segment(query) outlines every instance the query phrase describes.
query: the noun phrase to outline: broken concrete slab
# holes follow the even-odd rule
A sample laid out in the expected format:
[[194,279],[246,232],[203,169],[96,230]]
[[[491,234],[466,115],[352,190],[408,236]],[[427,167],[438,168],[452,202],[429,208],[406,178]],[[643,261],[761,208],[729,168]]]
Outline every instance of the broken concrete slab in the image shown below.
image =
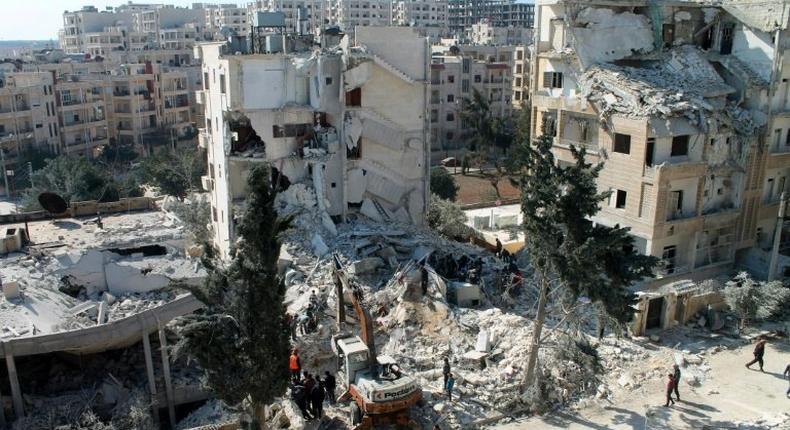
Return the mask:
[[2,291],[4,296],[6,300],[13,300],[21,297],[21,293],[18,282],[14,281],[5,281],[2,285]]

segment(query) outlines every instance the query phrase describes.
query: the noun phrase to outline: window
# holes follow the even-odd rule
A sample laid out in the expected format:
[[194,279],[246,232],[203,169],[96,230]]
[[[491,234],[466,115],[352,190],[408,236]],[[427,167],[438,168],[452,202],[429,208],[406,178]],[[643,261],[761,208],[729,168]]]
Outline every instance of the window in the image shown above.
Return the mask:
[[43,124],[36,124],[35,128],[40,129],[38,128],[43,128]]
[[619,209],[625,209],[626,205],[627,196],[627,192],[623,190],[617,190],[616,192],[616,196],[615,207]]
[[468,93],[469,91],[470,83],[468,79],[463,79],[462,82],[462,92],[464,93]]
[[481,75],[477,74],[478,75],[474,75],[474,82],[476,83],[480,83],[481,81]]
[[775,129],[774,132],[774,137],[775,143],[777,147],[780,145],[782,129]]
[[462,61],[462,73],[469,73],[470,71],[470,69],[471,59],[467,58],[463,58]]
[[522,66],[523,65],[520,64],[516,65],[516,74],[521,74],[523,69],[522,70]]
[[447,132],[446,135],[446,140],[452,140],[454,137],[454,133],[452,132]]
[[361,98],[362,100],[361,88],[356,88],[356,89],[346,92],[346,106],[351,107],[357,107],[361,106]]
[[447,113],[446,118],[447,121],[450,122],[454,121],[454,114],[452,113]]
[[222,94],[226,94],[226,81],[225,74],[220,74],[220,90]]
[[209,77],[208,72],[204,72],[204,80],[203,78],[204,88],[205,90],[209,90]]
[[653,166],[655,147],[655,138],[651,137],[647,139],[646,144],[645,161],[645,165],[649,167]]
[[521,100],[521,91],[515,91],[514,94],[514,100],[518,101]]
[[615,137],[613,151],[619,153],[630,154],[631,136],[625,134],[615,133]]
[[431,110],[431,122],[434,123],[438,122],[438,110]]
[[668,274],[674,273],[675,268],[676,246],[668,246],[663,248],[662,257],[665,263],[665,268]]
[[212,218],[214,222],[217,222],[218,218],[217,216],[217,212],[216,208],[212,205]]
[[683,135],[681,136],[674,136],[672,142],[671,152],[670,156],[684,156],[688,155],[689,135]]
[[682,213],[683,205],[683,190],[677,190],[675,191],[671,191],[670,198],[671,209],[673,210],[676,215]]
[[447,97],[447,101],[448,103],[452,103],[456,100],[454,100],[454,95],[452,94],[448,94]]
[[325,85],[332,85],[332,81],[333,83],[332,77],[325,77]]
[[543,77],[543,88],[562,88],[562,73],[558,72],[544,72]]

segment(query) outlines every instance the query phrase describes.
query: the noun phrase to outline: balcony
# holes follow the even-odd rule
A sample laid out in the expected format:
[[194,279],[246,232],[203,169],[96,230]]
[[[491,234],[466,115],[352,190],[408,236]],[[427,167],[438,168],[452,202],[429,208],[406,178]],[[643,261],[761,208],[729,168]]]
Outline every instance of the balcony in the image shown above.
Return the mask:
[[667,210],[667,216],[666,221],[669,222],[679,221],[694,218],[697,216],[696,211],[692,210]]
[[599,148],[596,142],[584,142],[561,138],[554,137],[554,146],[566,149],[570,149],[571,144],[578,149],[583,148],[587,149],[587,153],[594,154],[598,154]]
[[210,137],[203,128],[199,128],[198,131],[198,144],[199,148],[204,149],[208,149]]
[[209,192],[213,191],[214,186],[214,182],[213,179],[208,176],[201,176],[201,183],[204,190]]

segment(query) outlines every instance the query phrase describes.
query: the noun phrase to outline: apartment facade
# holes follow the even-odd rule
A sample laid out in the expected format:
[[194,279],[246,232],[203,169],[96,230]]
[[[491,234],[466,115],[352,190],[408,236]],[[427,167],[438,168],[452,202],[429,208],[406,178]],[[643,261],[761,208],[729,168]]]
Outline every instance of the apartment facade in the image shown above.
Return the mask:
[[[399,27],[358,28],[342,53],[330,50],[290,49],[285,53],[226,55],[222,43],[201,44],[196,49],[203,62],[204,86],[197,97],[205,107],[205,127],[200,129],[199,142],[207,151],[209,170],[203,179],[204,187],[211,192],[214,244],[226,258],[236,240],[234,223],[246,195],[245,184],[247,174],[257,163],[269,163],[279,184],[311,183],[317,195],[316,233],[327,231],[330,235],[335,223],[344,221],[349,214],[360,213],[383,222],[401,222],[422,224],[427,210],[429,153],[429,125],[425,120],[427,113],[429,50],[427,42],[412,29]],[[273,86],[283,89],[277,92],[265,90]]]
[[430,113],[432,144],[432,161],[436,162],[467,147],[467,141],[473,131],[462,119],[465,101],[473,98],[475,91],[480,93],[487,102],[493,116],[503,118],[513,116],[512,93],[512,71],[517,47],[511,46],[454,45],[452,53],[448,47],[434,46],[431,68]]
[[535,4],[529,3],[523,3],[512,0],[448,0],[449,26],[451,33],[461,36],[473,25],[485,20],[490,21],[491,25],[498,27],[532,28],[533,26]]
[[[640,251],[663,259],[659,282],[669,282],[680,277],[703,278],[731,270],[737,265],[760,268],[774,237],[779,199],[790,171],[790,151],[787,79],[790,69],[782,64],[786,54],[781,48],[788,23],[780,2],[733,1],[716,8],[702,2],[672,2],[656,7],[648,2],[629,2],[628,6],[617,6],[609,2],[539,1],[536,7],[535,49],[531,61],[532,136],[547,134],[554,140],[553,151],[560,162],[571,162],[570,146],[587,148],[589,160],[605,162],[598,181],[599,190],[612,192],[595,221],[608,225],[628,225]],[[775,28],[767,15],[786,18]]]
[[532,32],[531,28],[519,27],[500,27],[494,26],[490,20],[487,19],[472,25],[466,29],[466,39],[470,44],[477,45],[512,45],[525,46],[531,43]]
[[393,25],[407,26],[425,29],[430,28],[438,29],[442,34],[448,31],[449,20],[447,0],[401,0],[392,2]]

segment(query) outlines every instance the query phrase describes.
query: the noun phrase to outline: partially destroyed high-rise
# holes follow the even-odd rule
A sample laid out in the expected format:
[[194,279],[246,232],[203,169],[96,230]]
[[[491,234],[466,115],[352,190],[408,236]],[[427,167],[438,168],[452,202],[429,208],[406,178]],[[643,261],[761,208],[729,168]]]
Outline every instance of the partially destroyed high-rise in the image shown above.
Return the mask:
[[[680,276],[707,277],[732,268],[736,263],[761,271],[767,267],[774,235],[779,199],[790,171],[790,99],[788,95],[790,68],[786,64],[788,10],[781,3],[752,0],[729,0],[717,5],[701,1],[544,1],[536,5],[535,49],[532,64],[532,135],[550,134],[554,141],[554,151],[561,163],[571,161],[570,145],[586,148],[591,161],[605,161],[598,188],[612,194],[595,220],[604,224],[629,226],[641,252],[663,258],[663,282]],[[784,270],[787,258],[779,256],[779,271]]]
[[298,37],[269,34],[253,40],[249,48],[219,43],[200,44],[195,50],[203,63],[204,87],[197,98],[205,107],[205,127],[200,130],[199,143],[207,149],[209,168],[203,182],[211,197],[214,244],[226,257],[237,238],[234,225],[244,201],[247,174],[258,163],[270,163],[274,180],[281,187],[302,182],[309,183],[317,196],[316,232],[334,229],[334,222],[345,220],[348,214],[358,212],[382,222],[395,221],[422,224],[427,207],[430,136],[427,109],[428,76],[430,53],[427,40],[408,27],[357,27],[353,41],[349,36],[325,34],[320,50]]

